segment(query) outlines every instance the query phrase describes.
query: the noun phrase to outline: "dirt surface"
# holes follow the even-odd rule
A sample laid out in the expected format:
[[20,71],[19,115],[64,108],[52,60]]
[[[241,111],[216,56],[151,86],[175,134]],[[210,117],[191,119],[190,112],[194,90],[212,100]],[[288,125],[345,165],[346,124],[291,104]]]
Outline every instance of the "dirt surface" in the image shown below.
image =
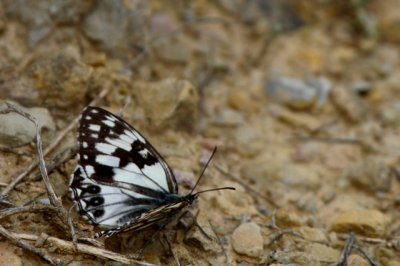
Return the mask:
[[[76,144],[77,125],[73,122],[84,107],[97,97],[97,105],[116,113],[124,106],[124,119],[141,132],[165,158],[175,173],[182,194],[190,191],[215,146],[218,150],[198,189],[232,186],[237,190],[203,193],[189,215],[160,234],[152,228],[136,233],[126,233],[94,243],[81,238],[91,238],[100,228],[91,226],[74,211],[70,214],[81,243],[135,258],[144,240],[154,235],[155,239],[145,250],[143,261],[158,265],[320,265],[337,265],[343,258],[343,250],[352,232],[355,237],[355,247],[344,254],[348,265],[400,265],[400,47],[400,1],[229,1],[144,1],[140,0],[112,1],[14,1],[2,0],[0,4],[0,100],[3,108],[7,100],[26,108],[29,114],[35,108],[43,127],[43,146],[48,148],[61,132],[68,132],[46,158],[46,162],[57,167],[50,174],[51,182],[66,211],[73,205],[68,192],[69,177],[77,163],[70,148]],[[68,265],[123,265],[124,261],[107,258],[60,244],[54,238],[71,242],[71,235],[66,222],[53,210],[39,208],[49,202],[37,167],[8,192],[8,185],[37,158],[34,133],[29,121],[3,114],[0,130],[0,188],[2,192],[0,200],[0,265],[42,265],[51,261]],[[11,214],[6,212],[23,205],[36,206]],[[28,244],[41,254],[35,254],[17,240]],[[192,223],[196,214],[197,226]],[[72,131],[64,131],[71,124]]]

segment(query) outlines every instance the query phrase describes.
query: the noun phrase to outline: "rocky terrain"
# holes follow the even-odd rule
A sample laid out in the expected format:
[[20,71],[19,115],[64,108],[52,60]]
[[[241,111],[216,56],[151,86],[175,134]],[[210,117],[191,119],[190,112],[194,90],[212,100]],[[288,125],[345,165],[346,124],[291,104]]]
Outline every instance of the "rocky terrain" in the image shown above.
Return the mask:
[[[97,1],[1,0],[0,8],[0,265],[120,265],[140,263],[150,265],[375,265],[400,266],[400,29],[400,0],[376,1],[284,1],[236,0],[151,1],[137,0]],[[73,210],[68,187],[70,174],[76,166],[77,120],[81,111],[89,104],[100,106],[114,113],[122,109],[124,119],[142,133],[164,157],[174,171],[182,194],[190,192],[215,146],[219,148],[197,190],[228,186],[236,187],[235,191],[220,191],[201,194],[197,202],[184,217],[159,234],[152,228],[137,232],[120,234],[105,240],[92,240],[93,235],[102,229],[90,225]],[[47,196],[45,183],[37,165],[36,127],[29,119],[9,110],[9,102],[39,121],[50,183],[57,197],[55,201]],[[155,239],[145,250],[143,257],[138,259],[138,253],[144,241],[153,235]],[[68,221],[74,225],[78,245],[74,246]]]

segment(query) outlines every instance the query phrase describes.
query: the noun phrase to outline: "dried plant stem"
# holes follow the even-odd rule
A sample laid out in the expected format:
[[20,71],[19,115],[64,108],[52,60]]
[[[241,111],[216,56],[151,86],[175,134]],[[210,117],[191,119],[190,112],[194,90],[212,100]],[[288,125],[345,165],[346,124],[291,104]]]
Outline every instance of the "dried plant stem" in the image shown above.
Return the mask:
[[41,212],[52,211],[56,211],[56,208],[52,206],[40,205],[37,206],[33,205],[25,205],[27,206],[15,207],[9,208],[1,210],[0,213],[0,220],[12,215],[25,212]]
[[39,126],[37,119],[13,104],[7,102],[8,111],[12,111],[19,114],[24,117],[28,119],[33,123],[35,124],[36,130],[36,138],[37,150],[39,161],[39,167],[42,174],[42,177],[45,184],[50,202],[53,206],[63,209],[62,206],[61,200],[56,197],[53,187],[51,186],[49,178],[47,174],[47,170],[44,161],[44,156],[42,146],[41,136],[40,133],[41,129]]
[[[72,254],[77,251],[81,253],[92,255],[98,257],[105,259],[109,259],[123,263],[133,265],[156,266],[153,264],[143,261],[136,260],[123,255],[100,248],[84,244],[77,244],[76,249],[72,242],[63,240],[58,238],[49,236],[45,241],[45,244],[58,247],[60,250],[67,251],[71,252]],[[12,239],[18,241],[28,240],[33,241],[37,241],[41,237],[36,235],[30,234],[20,234],[8,232],[7,230],[0,226],[0,234],[5,235],[4,232],[6,233],[8,239]]]
[[[38,249],[24,240],[23,240],[15,234],[10,232],[0,225],[0,235],[1,235],[9,240],[14,244],[19,247],[24,249],[37,255],[47,262],[51,264],[52,265],[61,265],[61,261],[58,259],[53,258],[44,252]],[[38,236],[37,239],[39,238]]]
[[353,248],[357,249],[363,256],[364,258],[368,260],[368,261],[371,266],[378,266],[378,265],[362,248],[362,247],[357,244],[357,241],[356,236],[352,231],[348,237],[346,244],[342,253],[342,257],[341,261],[336,264],[338,266],[346,266],[349,257]]
[[[59,133],[59,134],[45,150],[44,149],[43,155],[45,156],[51,152],[60,142],[71,130],[75,127],[79,120],[79,116],[77,116],[63,131]],[[2,192],[2,194],[6,195],[20,182],[37,166],[39,162],[36,160],[30,165],[21,173],[12,180]],[[100,94],[88,105],[94,105],[100,101],[101,99],[105,97],[110,90],[111,89],[107,88],[100,92]],[[1,112],[4,113],[6,112]]]

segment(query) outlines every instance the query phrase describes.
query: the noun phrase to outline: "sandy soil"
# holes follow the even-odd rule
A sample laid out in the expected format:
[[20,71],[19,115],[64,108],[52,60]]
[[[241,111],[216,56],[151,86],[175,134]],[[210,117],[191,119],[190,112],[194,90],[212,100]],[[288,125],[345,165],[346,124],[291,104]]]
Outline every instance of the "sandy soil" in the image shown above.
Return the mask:
[[[45,188],[37,166],[8,192],[9,183],[37,159],[34,131],[29,122],[18,116],[0,115],[0,145],[0,204],[0,265],[42,265],[46,263],[74,265],[121,265],[137,255],[143,241],[154,235],[155,239],[145,251],[143,261],[158,265],[316,265],[337,265],[343,258],[343,249],[353,232],[356,244],[346,254],[347,265],[400,265],[400,167],[400,57],[400,0],[378,1],[206,1],[73,1],[4,1],[0,2],[0,104],[10,101],[25,107],[26,112],[37,115],[43,126],[43,146],[48,148],[60,133],[68,132],[46,157],[46,163],[57,166],[49,175],[55,191],[67,211],[72,205],[68,190],[69,177],[77,162],[71,149],[76,143],[77,125],[73,122],[84,108],[102,92],[107,92],[96,104],[116,114],[128,101],[123,118],[141,132],[166,159],[176,175],[182,194],[190,191],[215,146],[218,150],[199,186],[199,190],[231,185],[237,190],[204,193],[186,216],[159,234],[152,228],[139,232],[122,234],[94,243],[81,238],[91,238],[100,228],[90,225],[73,210],[70,215],[81,243],[122,254],[115,260],[72,248],[68,225],[49,206]],[[42,253],[38,255],[17,243],[20,239]],[[35,206],[10,214],[12,207]],[[64,131],[71,124],[72,130]],[[56,239],[68,241],[63,244]]]

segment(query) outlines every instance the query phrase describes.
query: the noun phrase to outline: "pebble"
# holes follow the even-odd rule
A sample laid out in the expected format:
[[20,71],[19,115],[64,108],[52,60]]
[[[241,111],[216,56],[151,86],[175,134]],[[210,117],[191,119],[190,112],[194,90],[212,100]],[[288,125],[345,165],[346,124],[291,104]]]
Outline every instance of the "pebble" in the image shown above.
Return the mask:
[[384,236],[389,220],[383,213],[377,210],[355,210],[351,211],[346,211],[341,213],[334,218],[331,224],[331,230],[340,233],[345,233],[354,232],[361,235],[369,237],[380,237]]
[[[15,99],[21,99],[30,104],[39,104],[42,106],[67,109],[69,111],[78,111],[83,104],[87,101],[87,93],[91,90],[94,95],[98,89],[97,82],[99,82],[99,87],[105,87],[109,84],[100,79],[103,77],[93,74],[93,69],[81,61],[79,49],[72,46],[67,46],[62,52],[54,53],[48,53],[38,56],[27,68],[18,82],[26,82],[30,89],[29,94],[24,91],[23,86],[15,92],[10,93],[11,97],[19,97]],[[35,98],[32,98],[31,94],[35,95]]]
[[292,111],[284,108],[280,106],[270,106],[269,108],[271,115],[277,118],[283,122],[295,128],[300,128],[304,129],[308,131],[313,131],[319,127],[320,125],[320,121],[314,117],[307,114]]
[[332,87],[331,83],[328,79],[320,77],[307,80],[303,81],[303,80],[285,77],[279,77],[268,82],[266,89],[266,94],[273,99],[290,107],[297,110],[304,110],[308,109],[316,104],[319,106],[321,106],[326,103],[330,92]]
[[[87,37],[99,44],[100,47],[118,56],[127,56],[135,45],[137,45],[145,26],[144,21],[148,21],[148,14],[147,5],[141,5],[135,1],[102,1],[95,5],[95,7],[88,15],[84,17],[81,28]],[[137,11],[140,8],[141,12]],[[131,4],[133,6],[127,6]]]
[[279,227],[296,227],[304,225],[306,219],[296,213],[292,210],[287,208],[281,208],[276,211],[276,222]]
[[344,176],[349,179],[354,186],[358,188],[363,188],[368,191],[373,192],[388,192],[391,187],[391,181],[393,176],[393,172],[390,167],[380,160],[380,158],[376,156],[370,156],[361,162],[353,165],[349,167]]
[[383,122],[384,122],[390,126],[396,126],[396,127],[400,126],[400,102],[393,102],[395,103],[391,103],[384,106],[386,107],[382,110],[382,118]]
[[226,108],[217,113],[214,118],[213,124],[223,126],[235,126],[244,125],[246,120],[242,113],[239,112],[233,109]]
[[192,52],[186,42],[184,37],[181,36],[174,39],[166,39],[159,43],[156,50],[155,49],[155,54],[159,57],[161,61],[165,62],[174,63],[186,64],[191,57]]
[[258,213],[254,203],[253,197],[248,193],[246,191],[243,187],[236,183],[228,182],[223,182],[219,185],[222,187],[227,186],[235,187],[235,192],[233,193],[230,191],[225,191],[223,190],[218,193],[214,193],[210,196],[212,201],[213,206],[219,208],[222,212],[228,216],[233,216],[254,215]]
[[134,91],[136,99],[141,103],[147,117],[151,120],[153,125],[164,129],[164,126],[168,128],[173,128],[177,130],[193,130],[196,124],[198,113],[198,108],[199,97],[197,91],[189,81],[170,78],[151,83],[139,82],[134,85],[136,89]]
[[356,254],[352,254],[348,257],[346,266],[369,266],[370,264],[362,257]]
[[339,260],[341,255],[341,251],[332,248],[323,244],[317,243],[311,243],[307,245],[306,246],[304,250],[306,253],[311,255],[314,261],[321,263],[327,264],[331,263],[335,263]]
[[235,251],[240,254],[246,255],[252,257],[258,257],[262,254],[263,250],[263,240],[260,228],[257,224],[253,222],[244,223],[239,226],[235,230],[232,235],[232,246]]
[[328,239],[324,232],[321,229],[309,227],[307,226],[303,226],[299,228],[294,229],[303,236],[305,240],[312,242],[321,243],[328,243]]
[[248,91],[243,89],[234,89],[229,93],[228,103],[233,109],[241,111],[246,111],[248,112],[255,111],[256,107],[256,104],[254,104],[254,99],[252,99]]
[[277,101],[295,109],[302,110],[307,109],[314,105],[317,97],[317,91],[311,87],[306,85],[302,80],[284,77],[280,77],[272,80],[267,83],[266,90],[266,94],[271,98]]
[[353,83],[352,86],[353,91],[355,91],[358,95],[362,96],[366,96],[373,90],[373,86],[372,83],[365,80],[358,80]]
[[[11,148],[19,147],[29,143],[35,138],[36,134],[36,130],[35,126],[31,121],[24,117],[16,113],[12,112],[5,114],[0,114],[0,145]],[[48,130],[53,131],[56,129],[55,124],[48,110],[44,108],[34,107],[36,108],[26,108],[22,107],[15,103],[12,103],[20,107],[24,111],[28,113],[37,119],[41,127]],[[4,107],[0,107],[2,109]]]
[[337,109],[342,113],[352,122],[359,122],[365,117],[367,109],[365,105],[361,100],[357,98],[354,92],[343,87],[338,87],[332,90],[332,95],[331,99]]
[[289,187],[294,187],[298,189],[301,188],[314,190],[318,188],[321,184],[320,183],[320,178],[316,172],[310,170],[309,166],[290,164],[281,167],[280,171],[277,174],[279,180],[283,183]]

